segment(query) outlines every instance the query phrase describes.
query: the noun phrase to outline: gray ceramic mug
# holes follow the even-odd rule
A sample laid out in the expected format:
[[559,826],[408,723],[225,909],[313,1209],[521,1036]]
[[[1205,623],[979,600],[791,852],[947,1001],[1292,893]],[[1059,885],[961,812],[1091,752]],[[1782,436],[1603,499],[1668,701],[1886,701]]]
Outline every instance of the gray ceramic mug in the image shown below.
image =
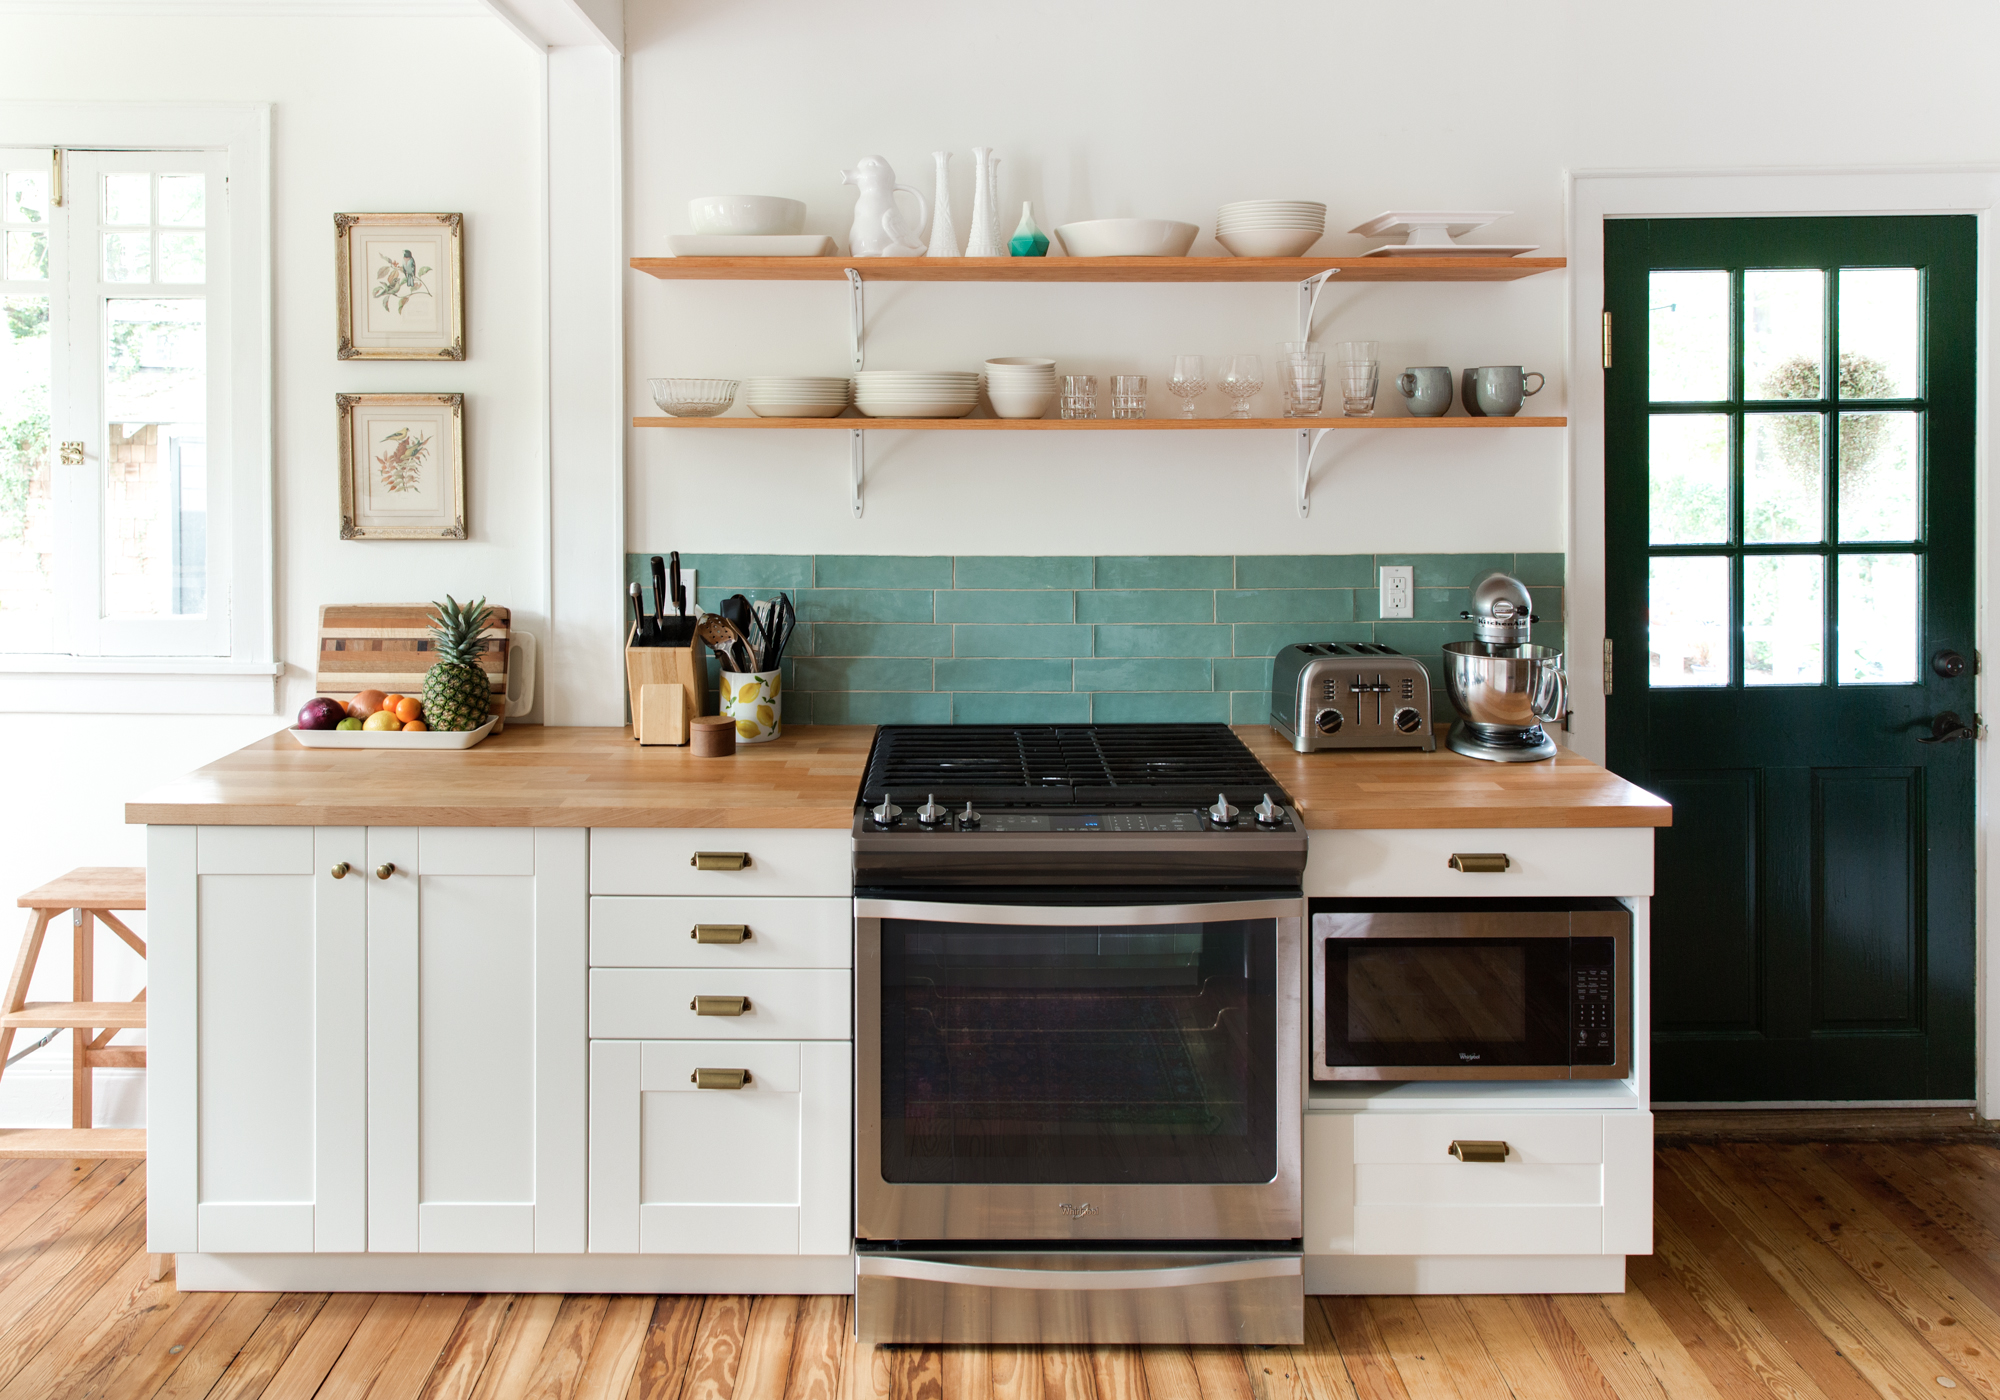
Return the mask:
[[[1544,376],[1538,372],[1525,372],[1521,366],[1490,366],[1465,370],[1462,398],[1471,416],[1511,417],[1519,413],[1525,398],[1539,392],[1545,385]],[[1525,386],[1528,378],[1536,381],[1532,389]]]
[[1418,417],[1438,417],[1447,413],[1452,403],[1453,387],[1450,368],[1441,366],[1409,367],[1395,380],[1398,390],[1405,399],[1411,415]]

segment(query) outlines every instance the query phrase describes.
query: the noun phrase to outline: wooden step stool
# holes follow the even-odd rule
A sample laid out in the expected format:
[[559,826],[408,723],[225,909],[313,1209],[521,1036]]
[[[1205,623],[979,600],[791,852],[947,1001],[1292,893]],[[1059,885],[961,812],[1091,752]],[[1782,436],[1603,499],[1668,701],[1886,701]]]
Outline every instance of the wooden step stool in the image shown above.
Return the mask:
[[[94,923],[100,919],[144,959],[147,945],[112,912],[146,909],[144,868],[82,867],[17,899],[17,906],[32,911],[0,1011],[0,1076],[19,1029],[72,1029],[72,1129],[0,1129],[0,1158],[93,1158],[145,1156],[145,1129],[93,1129],[93,1070],[102,1067],[146,1067],[146,1048],[109,1045],[118,1030],[147,1026],[145,990],[128,1002],[94,1001]],[[26,997],[46,931],[61,912],[73,915],[73,1001],[28,1003]]]

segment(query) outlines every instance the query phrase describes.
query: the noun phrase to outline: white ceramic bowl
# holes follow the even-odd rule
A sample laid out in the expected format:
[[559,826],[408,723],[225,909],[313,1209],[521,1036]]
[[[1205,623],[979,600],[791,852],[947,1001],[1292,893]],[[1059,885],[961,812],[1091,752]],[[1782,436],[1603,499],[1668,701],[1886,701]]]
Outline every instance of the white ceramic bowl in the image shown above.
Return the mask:
[[1317,230],[1246,230],[1218,234],[1217,240],[1232,256],[1261,258],[1302,256],[1319,241],[1323,233]]
[[738,386],[738,381],[723,379],[660,378],[648,380],[649,389],[657,405],[671,417],[703,417],[720,415],[733,402]]
[[1324,216],[1327,207],[1323,202],[1308,201],[1246,200],[1229,202],[1219,207],[1219,212],[1225,214],[1237,212],[1297,211],[1308,211]]
[[689,201],[690,221],[694,234],[717,236],[744,236],[797,235],[802,232],[806,209],[802,201],[782,197],[755,195],[720,195],[694,198]]
[[995,416],[1004,419],[1034,419],[1044,417],[1057,401],[1058,394],[1053,389],[1042,392],[1030,393],[989,392],[989,399]]
[[1323,219],[1301,217],[1296,219],[1218,219],[1216,226],[1219,231],[1231,231],[1239,229],[1308,229],[1323,230],[1325,226]]
[[1056,360],[1028,357],[1003,357],[990,359],[983,363],[989,373],[996,371],[1036,370],[1053,372]]
[[873,418],[961,418],[971,414],[974,402],[948,403],[931,400],[899,401],[885,400],[857,405],[864,415]]
[[1200,230],[1196,224],[1156,219],[1101,219],[1061,225],[1056,231],[1069,255],[1077,257],[1113,257],[1118,256],[1181,257],[1187,254]]
[[753,415],[766,418],[828,418],[841,416],[847,406],[846,401],[795,401],[750,399],[745,402]]

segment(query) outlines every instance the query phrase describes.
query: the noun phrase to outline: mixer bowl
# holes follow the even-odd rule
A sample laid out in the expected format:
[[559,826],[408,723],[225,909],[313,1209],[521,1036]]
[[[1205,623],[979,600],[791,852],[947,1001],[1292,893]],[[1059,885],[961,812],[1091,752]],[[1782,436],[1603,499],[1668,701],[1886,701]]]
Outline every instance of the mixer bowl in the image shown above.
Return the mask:
[[1566,705],[1566,678],[1562,668],[1563,654],[1556,649],[1536,644],[1509,645],[1474,641],[1446,643],[1443,649],[1446,691],[1451,703],[1465,720],[1476,725],[1524,728],[1560,720]]

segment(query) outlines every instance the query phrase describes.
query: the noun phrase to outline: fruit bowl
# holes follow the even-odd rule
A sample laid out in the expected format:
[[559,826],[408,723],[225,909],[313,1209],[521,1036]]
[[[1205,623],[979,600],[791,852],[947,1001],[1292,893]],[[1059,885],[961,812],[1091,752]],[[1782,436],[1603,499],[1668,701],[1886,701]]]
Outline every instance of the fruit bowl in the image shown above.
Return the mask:
[[317,748],[428,750],[463,750],[475,746],[491,733],[498,721],[496,716],[477,728],[465,731],[341,730],[336,729],[310,730],[294,728],[287,731],[301,746]]

